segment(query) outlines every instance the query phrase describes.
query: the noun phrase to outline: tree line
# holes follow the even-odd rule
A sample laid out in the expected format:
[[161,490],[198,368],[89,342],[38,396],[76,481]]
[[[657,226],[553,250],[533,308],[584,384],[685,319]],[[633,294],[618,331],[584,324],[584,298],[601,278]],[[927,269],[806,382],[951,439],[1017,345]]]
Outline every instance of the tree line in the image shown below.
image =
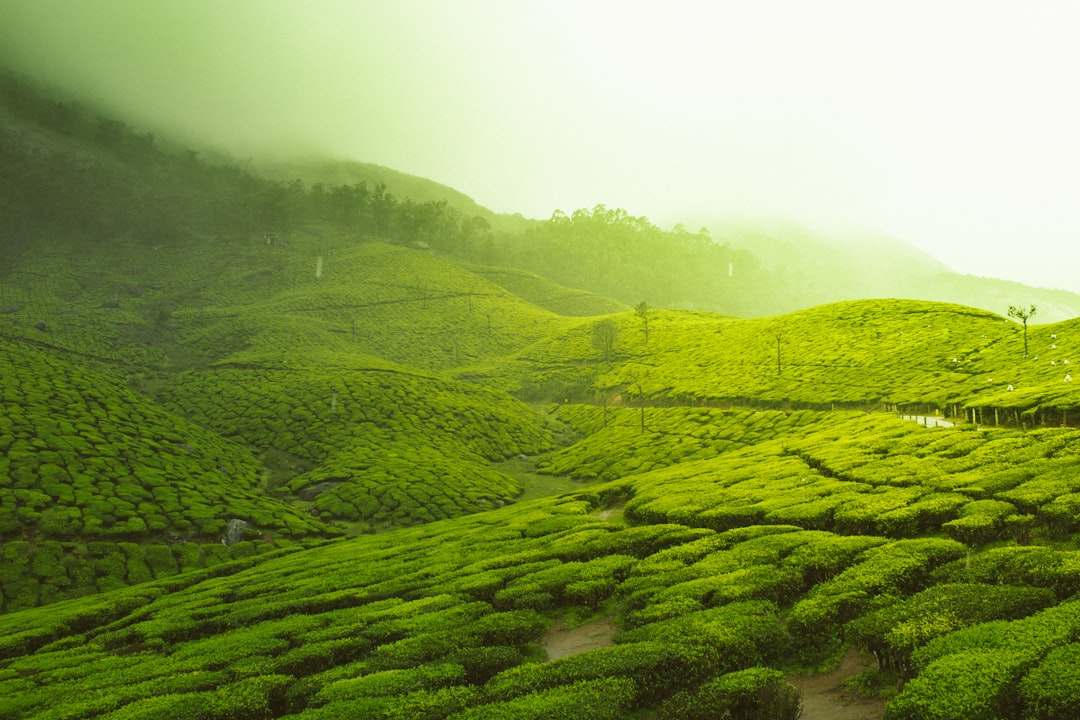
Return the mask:
[[153,243],[167,243],[192,234],[223,238],[290,232],[312,224],[408,243],[433,246],[462,255],[481,256],[491,244],[491,227],[485,218],[466,216],[443,201],[420,202],[394,196],[383,184],[307,185],[298,180],[278,181],[257,176],[233,162],[207,161],[196,151],[159,142],[152,133],[141,132],[119,120],[99,115],[78,103],[55,101],[11,74],[0,74],[0,106],[5,117],[0,124],[0,237],[5,248],[14,250],[25,245],[34,236],[50,232],[93,242],[118,236]]
[[54,100],[13,75],[0,73],[0,176],[0,270],[10,266],[14,256],[37,235],[61,236],[88,243],[116,238],[163,245],[191,236],[226,240],[285,234],[306,228],[350,233],[430,249],[472,262],[523,268],[569,287],[584,289],[632,304],[646,296],[654,305],[719,311],[737,315],[756,314],[775,289],[753,254],[713,241],[705,228],[693,233],[681,225],[665,231],[644,218],[601,205],[568,213],[556,210],[548,220],[527,222],[524,230],[494,230],[487,217],[468,214],[443,201],[419,201],[393,195],[384,184],[306,184],[300,180],[282,181],[261,177],[226,158],[206,158],[197,151],[165,141],[75,103]]

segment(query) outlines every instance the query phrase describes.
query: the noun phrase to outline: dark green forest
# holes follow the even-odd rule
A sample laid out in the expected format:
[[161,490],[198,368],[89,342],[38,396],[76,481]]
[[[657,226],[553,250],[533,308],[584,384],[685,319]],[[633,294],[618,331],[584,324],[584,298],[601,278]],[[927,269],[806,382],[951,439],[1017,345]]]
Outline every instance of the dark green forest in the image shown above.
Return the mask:
[[[1051,302],[1034,291],[993,307],[918,299],[852,298],[777,312],[800,295],[788,283],[800,273],[719,233],[670,229],[602,205],[538,220],[500,217],[439,190],[425,197],[349,175],[279,180],[209,150],[189,148],[5,74],[0,117],[0,718],[388,718],[442,720],[799,718],[852,705],[885,720],[1058,720],[1080,716],[1080,393],[1070,371],[1080,349],[1080,319],[1058,320],[1042,308],[1026,327],[1007,318],[1008,305]],[[825,673],[836,674],[835,692],[804,690]]]

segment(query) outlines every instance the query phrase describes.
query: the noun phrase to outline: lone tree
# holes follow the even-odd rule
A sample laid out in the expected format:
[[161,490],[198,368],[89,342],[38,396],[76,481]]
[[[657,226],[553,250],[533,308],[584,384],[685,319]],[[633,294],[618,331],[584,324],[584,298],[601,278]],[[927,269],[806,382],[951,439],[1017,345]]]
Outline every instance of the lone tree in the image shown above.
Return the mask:
[[604,319],[594,325],[593,330],[593,345],[603,354],[606,361],[610,363],[612,354],[618,342],[619,336],[619,328],[615,321],[610,319]]
[[635,312],[642,321],[645,340],[645,344],[648,344],[649,326],[649,314],[650,308],[644,300],[634,307]]
[[1016,306],[1009,306],[1007,314],[1011,318],[1019,319],[1023,323],[1024,356],[1028,357],[1028,349],[1027,326],[1028,319],[1036,314],[1037,310],[1036,305],[1029,305],[1028,307]]

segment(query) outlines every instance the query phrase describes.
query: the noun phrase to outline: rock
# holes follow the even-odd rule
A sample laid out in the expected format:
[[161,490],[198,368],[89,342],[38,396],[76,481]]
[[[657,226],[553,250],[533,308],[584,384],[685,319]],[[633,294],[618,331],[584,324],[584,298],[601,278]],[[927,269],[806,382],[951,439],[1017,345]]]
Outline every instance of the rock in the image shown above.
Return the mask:
[[222,541],[226,546],[230,546],[243,539],[243,530],[248,527],[249,523],[244,520],[235,518],[229,520],[226,525],[225,532]]

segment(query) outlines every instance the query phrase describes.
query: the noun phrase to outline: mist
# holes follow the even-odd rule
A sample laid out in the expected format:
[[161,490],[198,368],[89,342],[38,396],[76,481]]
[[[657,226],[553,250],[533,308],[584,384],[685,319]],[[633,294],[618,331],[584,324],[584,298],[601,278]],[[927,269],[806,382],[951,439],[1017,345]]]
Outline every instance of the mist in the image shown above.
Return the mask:
[[946,2],[893,4],[856,2],[666,3],[656,6],[601,2],[510,3],[493,0],[350,2],[341,0],[194,2],[0,0],[0,63],[105,106],[133,123],[197,147],[220,148],[240,158],[324,156],[375,163],[451,185],[494,210],[539,217],[603,203],[664,224],[711,225],[732,217],[786,217],[816,227],[868,227],[906,240],[958,271],[1080,291],[1080,219],[1074,209],[1080,189],[1080,101],[1070,89],[1080,60],[1080,10],[1070,3]]

